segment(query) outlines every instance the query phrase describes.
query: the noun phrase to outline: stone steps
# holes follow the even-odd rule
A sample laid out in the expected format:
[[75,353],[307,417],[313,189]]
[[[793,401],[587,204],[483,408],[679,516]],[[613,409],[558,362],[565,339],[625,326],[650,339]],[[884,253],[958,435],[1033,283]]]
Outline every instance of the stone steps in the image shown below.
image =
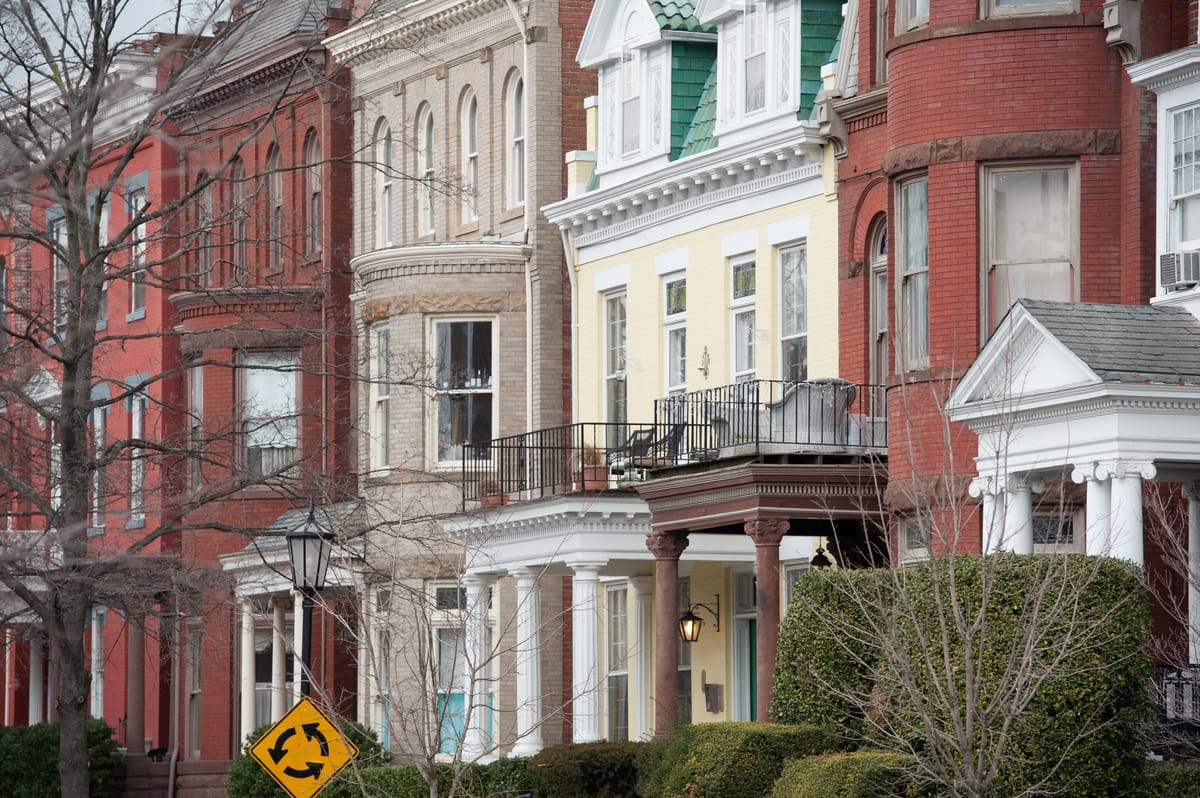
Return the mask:
[[[175,798],[228,798],[224,786],[231,762],[218,760],[214,761],[181,761],[176,763]],[[168,794],[169,762],[155,762],[140,757],[126,761],[119,778],[123,780],[123,786],[118,793],[119,798],[164,798]]]

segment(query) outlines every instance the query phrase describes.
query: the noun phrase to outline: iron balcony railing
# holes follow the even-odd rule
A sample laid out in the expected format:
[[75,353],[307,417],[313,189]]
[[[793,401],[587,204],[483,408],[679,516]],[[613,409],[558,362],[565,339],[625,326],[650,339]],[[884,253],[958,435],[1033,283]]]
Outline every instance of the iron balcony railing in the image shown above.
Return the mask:
[[882,389],[877,386],[861,386],[837,379],[798,382],[756,380],[675,395],[655,401],[655,421],[648,423],[575,423],[463,446],[463,484],[464,508],[467,502],[499,503],[576,491],[602,490],[642,480],[653,469],[755,454],[834,453],[886,453],[886,416]]

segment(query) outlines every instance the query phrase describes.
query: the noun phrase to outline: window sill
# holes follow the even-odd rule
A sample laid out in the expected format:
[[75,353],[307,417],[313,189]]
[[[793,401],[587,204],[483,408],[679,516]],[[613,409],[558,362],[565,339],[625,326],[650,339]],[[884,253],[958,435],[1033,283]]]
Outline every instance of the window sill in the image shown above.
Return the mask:
[[95,330],[99,332],[102,331],[106,331],[107,327],[107,319],[101,319],[96,321]]
[[500,213],[499,222],[506,222],[524,218],[525,210],[524,204],[518,205],[506,208]]
[[457,227],[455,231],[456,236],[461,236],[478,233],[480,226],[478,219],[468,221],[464,222]]
[[139,529],[145,528],[146,523],[144,517],[137,517],[135,518],[131,518],[125,523],[124,527],[126,530]]
[[139,308],[126,315],[125,320],[127,323],[144,319],[146,314],[145,308]]
[[86,531],[86,537],[91,538],[102,536],[105,531],[105,527],[89,526]]

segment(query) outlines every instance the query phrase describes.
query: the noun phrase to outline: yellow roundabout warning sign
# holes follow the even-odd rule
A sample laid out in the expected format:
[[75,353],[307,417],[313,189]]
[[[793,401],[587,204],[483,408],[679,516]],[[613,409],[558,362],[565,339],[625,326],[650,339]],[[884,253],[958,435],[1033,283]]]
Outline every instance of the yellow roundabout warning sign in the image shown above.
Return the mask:
[[293,798],[311,798],[316,795],[359,754],[358,748],[342,734],[330,717],[304,696],[250,748],[249,755]]

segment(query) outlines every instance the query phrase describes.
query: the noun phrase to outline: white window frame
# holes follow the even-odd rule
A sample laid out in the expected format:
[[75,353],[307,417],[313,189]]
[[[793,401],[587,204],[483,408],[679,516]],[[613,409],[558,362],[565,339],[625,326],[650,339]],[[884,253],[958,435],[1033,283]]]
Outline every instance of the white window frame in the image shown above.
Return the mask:
[[[1074,301],[1079,297],[1079,244],[1080,228],[1078,167],[1075,162],[1054,161],[1050,162],[1021,162],[984,165],[980,175],[982,271],[981,276],[984,338],[989,337],[1011,306],[1012,301],[1003,307],[995,306],[997,281],[1006,277],[1010,270],[1042,266],[1049,267],[1066,265],[1068,283],[1065,296],[1045,296],[1014,292],[1013,301],[1021,297]],[[1066,250],[1058,253],[1046,253],[1047,257],[1025,260],[1013,258],[1002,261],[995,252],[995,238],[999,229],[995,183],[996,177],[1007,174],[1053,172],[1065,173],[1069,204],[1066,237]],[[1048,211],[1038,216],[1047,226],[1050,221],[1051,215]]]
[[[199,192],[197,198],[197,272],[197,280],[200,286],[206,287],[211,285],[214,262],[212,228],[214,217],[213,192],[212,183],[208,182]],[[203,171],[198,178],[198,183],[211,180]]]
[[[431,316],[428,329],[429,350],[434,364],[434,388],[431,398],[429,432],[429,459],[439,468],[460,466],[465,455],[463,443],[482,444],[497,437],[497,427],[499,419],[498,318],[486,315]],[[463,374],[457,377],[443,369],[443,357],[439,345],[439,332],[442,327],[460,324],[490,324],[490,354],[489,363],[490,373],[484,373],[482,368],[476,369],[476,373],[471,373],[471,366],[467,365]],[[476,398],[488,397],[490,402],[490,425],[485,437],[475,440],[464,439],[461,433],[454,433],[452,419],[444,422],[442,416],[442,401],[474,402]],[[468,427],[473,426],[468,415],[466,422]]]
[[1074,13],[1078,11],[1078,0],[1061,0],[1057,3],[1052,0],[1034,0],[1030,2],[1023,0],[981,0],[981,15],[985,17],[1005,17],[1062,14]]
[[[767,110],[768,72],[768,47],[767,4],[761,0],[747,0],[742,18],[745,46],[742,55],[742,113],[746,116]],[[758,68],[757,87],[752,86],[752,74],[756,64]]]
[[643,54],[634,46],[637,24],[637,15],[632,13],[627,17],[621,55],[618,65],[620,93],[619,158],[628,159],[640,153],[642,148],[642,99],[644,79],[643,73]]
[[384,118],[377,123],[374,141],[374,147],[375,222],[375,245],[380,248],[391,246],[393,239],[394,155],[395,153],[391,128]]
[[508,208],[524,206],[526,187],[525,183],[526,171],[525,163],[526,105],[525,88],[522,76],[516,76],[511,81],[506,103],[508,140],[507,177],[507,192]]
[[[630,723],[629,669],[629,595],[627,583],[621,582],[605,585],[605,653],[606,669],[605,678],[607,737],[608,741],[624,741],[629,739]],[[624,729],[616,724],[617,709],[622,711],[624,718]],[[616,706],[621,699],[618,693],[619,689],[623,694],[623,707]]]
[[[144,447],[133,444],[130,448],[129,520],[131,525],[142,525],[145,519],[146,453]],[[146,413],[148,408],[148,397],[142,390],[130,395],[130,437],[134,442],[145,438]]]
[[369,422],[370,438],[369,455],[370,459],[369,466],[371,470],[387,468],[390,464],[390,423],[391,367],[390,330],[384,323],[371,327],[370,338],[369,386],[370,417]]
[[[753,253],[729,259],[730,313],[730,366],[732,383],[747,382],[756,379],[757,347],[757,321],[756,310],[757,288],[757,262]],[[743,294],[738,296],[738,275],[746,273],[746,266],[753,275],[753,285],[748,292],[743,288]],[[749,334],[745,341],[738,337],[747,330]],[[749,327],[744,327],[748,320]]]
[[891,365],[888,314],[888,274],[887,251],[888,243],[886,218],[881,218],[875,224],[868,238],[868,257],[870,273],[870,334],[871,338],[870,365],[871,383],[874,387],[872,415],[879,416],[885,406],[886,384]]
[[[1192,238],[1183,238],[1183,217],[1187,204],[1197,208],[1197,216],[1200,217],[1200,103],[1193,103],[1182,107],[1168,110],[1164,136],[1169,151],[1159,158],[1165,176],[1164,181],[1167,198],[1166,219],[1168,251],[1200,250],[1200,218],[1196,225],[1196,236]],[[1192,157],[1188,162],[1182,155],[1186,152]]]
[[417,151],[419,183],[418,222],[418,234],[424,236],[433,234],[436,227],[436,196],[435,175],[436,153],[436,127],[431,106],[425,105],[418,111],[417,122]]
[[[897,0],[896,7],[896,33],[901,34],[919,27],[928,25],[931,0]],[[988,3],[991,0],[983,0]]]
[[[801,241],[778,247],[777,254],[779,275],[780,349],[780,377],[786,381],[802,381],[808,378],[808,365],[807,248],[806,242]],[[790,295],[797,293],[794,286],[790,286],[787,259],[799,252],[799,297],[791,297],[799,311],[789,315],[786,302]],[[803,347],[803,367],[796,373],[788,357],[788,348],[792,343]]]
[[189,463],[188,470],[188,488],[196,491],[202,486],[204,458],[204,412],[203,408],[204,366],[192,363],[186,366],[186,380],[187,398]]
[[[1084,510],[1066,506],[1056,508],[1052,511],[1033,512],[1032,521],[1033,550],[1035,554],[1060,554],[1071,553],[1080,554],[1085,553],[1085,527]],[[1039,533],[1043,534],[1056,525],[1061,529],[1069,529],[1070,541],[1048,541],[1038,542]]]
[[230,166],[230,202],[232,217],[232,265],[236,282],[245,280],[249,271],[249,255],[248,248],[250,211],[246,189],[245,163],[238,157]]
[[264,176],[266,201],[267,206],[266,233],[268,252],[267,262],[269,272],[276,272],[282,270],[284,254],[283,229],[284,211],[283,202],[284,192],[282,158],[280,148],[273,143],[268,152]]
[[108,407],[97,407],[92,410],[92,491],[90,506],[90,527],[102,530],[106,523],[107,497],[107,468],[105,463],[107,439],[107,425]]
[[322,160],[319,134],[314,130],[310,130],[305,145],[305,167],[306,237],[306,250],[309,255],[319,253],[322,248]]
[[[480,601],[487,603],[483,645],[485,660],[472,674],[470,660],[474,657],[466,650],[469,615],[475,608],[469,607],[466,591],[459,582],[441,580],[426,581],[426,602],[433,636],[432,673],[435,696],[452,692],[463,692],[467,710],[476,709],[482,715],[485,729],[495,736],[494,684],[495,662],[498,656],[494,642],[500,615],[495,586],[491,586],[481,594]],[[438,589],[455,589],[459,605],[453,608],[437,606]],[[472,707],[472,681],[483,681],[485,707]],[[453,657],[449,663],[442,662],[443,640],[453,638]],[[436,727],[445,722],[445,716],[430,718]],[[442,728],[438,728],[439,742],[445,744],[440,738]],[[447,664],[451,667],[447,672],[442,669]],[[394,604],[389,609],[393,614],[396,610]],[[449,637],[443,637],[443,632],[450,633]]]
[[69,272],[67,265],[67,252],[68,244],[66,219],[60,216],[49,222],[49,237],[55,244],[55,249],[51,252],[53,291],[52,321],[54,334],[60,338],[65,335],[68,325],[68,306]]
[[461,215],[461,223],[468,224],[478,220],[478,158],[479,154],[478,139],[478,102],[474,91],[469,90],[464,100],[460,123],[461,175],[462,182]]
[[685,271],[663,276],[664,350],[665,357],[664,382],[667,395],[685,392],[687,381],[687,335],[686,298],[687,284]]
[[625,423],[628,418],[627,357],[628,353],[628,297],[626,287],[622,286],[601,295],[604,325],[603,354],[604,393],[603,397],[605,412],[604,418],[611,423]]
[[[130,257],[130,307],[129,320],[143,317],[146,310],[147,246],[146,235],[146,223],[144,219],[134,226],[131,234]],[[147,190],[143,187],[130,191],[128,199],[132,219],[137,219],[148,206]]]
[[[255,351],[242,353],[240,386],[243,441],[242,451],[246,473],[252,477],[264,478],[279,470],[278,478],[292,476],[300,453],[300,421],[297,410],[299,403],[299,355],[292,351]],[[251,404],[254,400],[249,386],[257,373],[274,382],[271,388],[271,400],[283,400],[282,412],[268,412],[270,408],[256,408]],[[258,436],[270,436],[272,443],[281,442],[286,445],[252,445]],[[264,464],[263,460],[268,459],[267,450],[280,450],[269,455],[270,459],[278,462]]]
[[909,517],[899,519],[897,532],[899,536],[900,550],[900,559],[902,563],[908,563],[926,560],[930,557],[930,550],[933,534],[933,527],[932,520],[926,517],[918,518]]
[[[930,343],[929,328],[930,306],[928,225],[929,213],[927,175],[923,175],[897,183],[896,194],[896,272],[898,276],[896,288],[896,309],[900,338],[897,355],[902,369],[908,371],[927,368],[930,361]],[[919,186],[923,187],[924,214],[921,220],[924,251],[920,252],[920,241],[913,242],[918,256],[911,264],[907,252],[909,237],[914,233],[905,225],[907,206],[916,200],[916,195],[908,193]]]

